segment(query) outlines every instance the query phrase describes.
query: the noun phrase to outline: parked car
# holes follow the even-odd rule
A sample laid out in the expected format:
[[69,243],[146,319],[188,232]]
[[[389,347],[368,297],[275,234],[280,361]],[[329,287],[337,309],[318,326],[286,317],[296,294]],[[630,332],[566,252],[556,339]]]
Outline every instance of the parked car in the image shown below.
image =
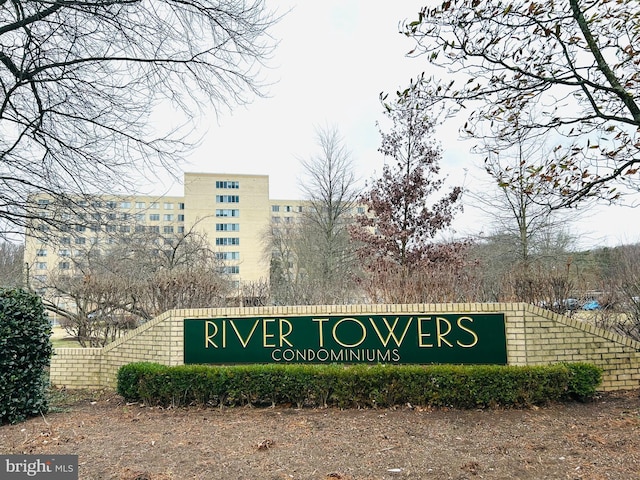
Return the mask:
[[577,299],[573,298],[568,298],[563,301],[563,306],[568,310],[577,310],[579,307],[579,302]]
[[601,306],[597,300],[592,300],[585,303],[582,308],[589,311],[597,310],[601,309]]

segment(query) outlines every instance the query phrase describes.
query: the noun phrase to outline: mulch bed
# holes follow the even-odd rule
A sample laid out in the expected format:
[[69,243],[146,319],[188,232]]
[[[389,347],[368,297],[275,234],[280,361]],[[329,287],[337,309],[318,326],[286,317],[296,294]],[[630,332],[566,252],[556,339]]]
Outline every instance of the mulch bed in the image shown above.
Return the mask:
[[640,479],[640,390],[603,394],[590,403],[553,404],[547,407],[518,410],[457,410],[417,408],[406,405],[391,409],[362,410],[273,408],[186,408],[166,409],[127,403],[114,393],[102,391],[61,393],[51,413],[19,424],[0,426],[0,454],[75,454],[79,456],[79,478],[101,480],[266,479],[362,480],[385,479]]

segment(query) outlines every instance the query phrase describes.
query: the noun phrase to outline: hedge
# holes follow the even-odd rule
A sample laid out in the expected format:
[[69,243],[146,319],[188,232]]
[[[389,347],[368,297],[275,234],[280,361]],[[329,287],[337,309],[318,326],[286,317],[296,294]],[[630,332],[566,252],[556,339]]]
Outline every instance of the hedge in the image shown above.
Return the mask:
[[52,346],[50,341],[51,325],[46,315],[40,298],[34,294],[20,289],[0,290],[0,423],[17,423],[28,417],[46,412],[48,407],[46,374],[52,353]]
[[543,366],[467,366],[445,365],[416,366],[380,365],[373,366],[313,365],[290,364],[284,365],[219,366],[187,365],[170,367],[152,363],[132,363],[119,368],[117,390],[127,401],[140,401],[150,405],[173,406],[198,405],[286,405],[323,407],[327,406],[350,407],[386,407],[405,404],[453,408],[518,407],[546,404],[550,402],[572,400],[587,401],[593,397],[601,380],[602,372],[598,367],[584,363]]

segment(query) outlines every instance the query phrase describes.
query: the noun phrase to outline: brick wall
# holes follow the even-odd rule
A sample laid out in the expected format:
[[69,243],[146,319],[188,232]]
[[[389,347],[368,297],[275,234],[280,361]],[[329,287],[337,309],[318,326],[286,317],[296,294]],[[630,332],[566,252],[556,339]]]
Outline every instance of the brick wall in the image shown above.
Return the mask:
[[519,303],[490,304],[431,304],[395,305],[306,306],[266,307],[174,310],[167,312],[101,349],[56,349],[50,368],[51,381],[54,385],[74,388],[115,387],[118,367],[132,362],[147,361],[170,365],[183,364],[183,318],[284,316],[288,315],[341,314],[430,313],[501,313],[505,314],[508,363],[512,365],[541,365],[562,362],[590,362],[605,369],[601,390],[631,389],[640,387],[640,343],[581,322],[531,305]]

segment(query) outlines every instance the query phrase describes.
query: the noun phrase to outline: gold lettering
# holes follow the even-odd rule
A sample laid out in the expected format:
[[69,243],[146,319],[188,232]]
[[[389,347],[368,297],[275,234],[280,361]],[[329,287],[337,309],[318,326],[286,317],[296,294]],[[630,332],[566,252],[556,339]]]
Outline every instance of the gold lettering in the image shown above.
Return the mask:
[[428,343],[423,343],[423,337],[430,337],[432,333],[423,333],[422,324],[425,321],[431,321],[433,317],[417,317],[418,329],[418,346],[422,348],[429,348],[434,347],[432,343],[426,344]]
[[[334,340],[340,345],[347,348],[350,348],[358,346],[363,343],[366,338],[366,326],[360,321],[356,319],[352,318],[342,318],[335,324],[332,330],[332,335]],[[350,321],[354,322],[360,326],[362,330],[362,337],[356,342],[352,344],[347,344],[340,341],[337,337],[336,332],[339,325],[346,321]]]
[[[443,338],[451,332],[452,326],[450,322],[446,319],[441,317],[436,317],[436,321],[437,341],[438,347],[441,347],[444,342],[450,347],[454,347],[449,341]],[[441,327],[441,323],[445,323],[447,327],[446,331],[442,333]]]
[[230,323],[237,336],[241,343],[244,349],[246,347],[253,335],[260,321],[261,320],[257,319],[254,324],[246,339],[243,339],[242,336],[238,330],[233,320],[230,320]]
[[[279,345],[281,348],[285,342],[289,347],[293,347],[293,344],[285,338],[292,332],[292,324],[288,319],[279,318]],[[283,334],[283,324],[288,326],[287,332]]]
[[323,323],[328,321],[330,319],[326,318],[319,318],[317,319],[312,319],[313,322],[318,322],[319,328],[319,347],[324,347],[323,327],[322,325]]
[[[218,332],[218,327],[215,323],[211,321],[207,321],[205,324],[205,349],[209,348],[209,344],[215,348],[218,348],[217,344],[211,339],[216,336]],[[210,334],[210,326],[214,329],[212,334]]]
[[475,346],[478,342],[478,337],[476,333],[472,330],[462,325],[463,320],[473,323],[473,319],[469,317],[461,317],[457,319],[457,324],[460,329],[469,333],[473,338],[473,342],[469,344],[464,344],[459,341],[455,342],[461,347],[466,348],[470,348]]
[[226,341],[227,337],[226,330],[226,320],[223,320],[222,325],[222,348],[226,348]]
[[275,337],[275,334],[271,334],[267,333],[268,323],[276,322],[275,321],[275,319],[263,319],[263,346],[264,348],[271,347],[273,348],[277,346],[274,344],[268,344],[267,342],[269,338],[271,338]]
[[395,334],[395,329],[400,317],[396,317],[391,327],[386,317],[382,317],[388,332],[386,339],[384,339],[376,324],[371,316],[369,319],[377,335],[385,348],[392,337],[396,344],[396,346],[400,347],[412,322],[413,317],[409,317],[404,330],[399,340]]

